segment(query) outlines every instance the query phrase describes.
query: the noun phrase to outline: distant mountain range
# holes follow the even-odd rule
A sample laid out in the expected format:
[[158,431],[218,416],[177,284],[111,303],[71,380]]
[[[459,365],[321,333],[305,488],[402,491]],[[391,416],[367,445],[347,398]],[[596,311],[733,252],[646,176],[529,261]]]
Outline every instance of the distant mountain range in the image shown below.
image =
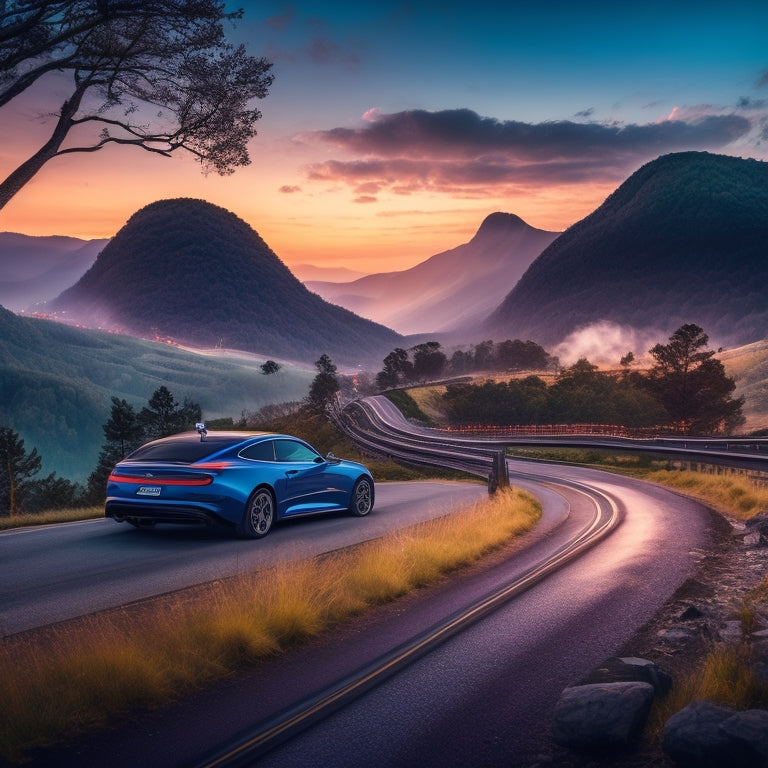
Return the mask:
[[559,342],[571,332],[604,320],[638,329],[658,329],[664,338],[685,323],[695,323],[705,329],[715,346],[741,346],[767,337],[768,327],[768,163],[698,152],[685,152],[663,156],[639,169],[591,214],[571,227],[544,250],[478,331],[483,338],[530,338],[546,346]]
[[53,299],[65,288],[75,283],[92,265],[109,239],[86,240],[62,236],[31,236],[3,231],[0,235],[0,305],[15,311],[23,311],[34,305]]
[[350,365],[379,363],[388,352],[403,343],[400,335],[383,326],[361,318],[346,309],[330,304],[308,290],[289,270],[248,224],[225,209],[200,200],[184,198],[154,202],[137,212],[102,250],[92,267],[72,286],[48,304],[48,312],[67,322],[108,329],[145,338],[166,338],[200,348],[220,346],[296,360],[313,361],[326,352],[335,362]]
[[359,315],[372,319],[405,334],[453,331],[475,327],[493,311],[539,254],[557,237],[558,233],[533,228],[516,215],[498,212],[488,215],[470,242],[438,254],[407,270],[366,276],[351,282],[342,283],[309,281],[305,285],[327,300],[343,306]]

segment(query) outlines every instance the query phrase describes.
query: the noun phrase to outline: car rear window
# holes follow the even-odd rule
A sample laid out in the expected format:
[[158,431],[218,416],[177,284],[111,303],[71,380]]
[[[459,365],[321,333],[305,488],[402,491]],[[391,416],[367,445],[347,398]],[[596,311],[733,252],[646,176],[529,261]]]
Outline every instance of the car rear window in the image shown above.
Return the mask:
[[242,442],[242,437],[224,438],[209,437],[204,440],[158,442],[154,444],[148,444],[137,449],[126,459],[132,461],[153,461],[191,463],[198,461],[214,453]]

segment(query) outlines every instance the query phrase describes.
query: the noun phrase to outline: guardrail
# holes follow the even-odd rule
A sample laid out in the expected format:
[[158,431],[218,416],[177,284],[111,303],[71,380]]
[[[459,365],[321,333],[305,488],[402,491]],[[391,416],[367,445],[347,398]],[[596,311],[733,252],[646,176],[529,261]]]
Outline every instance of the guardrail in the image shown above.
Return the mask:
[[[381,396],[354,401],[331,415],[339,428],[353,440],[370,451],[409,463],[452,468],[487,478],[490,492],[510,484],[505,457],[507,447],[575,447],[661,455],[670,458],[748,469],[762,475],[768,472],[768,440],[759,438],[659,436],[648,438],[628,437],[606,429],[590,431],[583,425],[560,425],[539,430],[509,430],[505,432],[426,429],[409,424],[392,403]],[[381,412],[386,412],[391,418],[382,418]]]
[[421,436],[384,421],[372,406],[364,400],[352,402],[342,410],[332,412],[331,417],[339,429],[359,445],[370,452],[411,464],[442,467],[460,470],[487,479],[490,493],[509,485],[509,477],[505,458],[505,448],[499,445],[485,444],[481,441],[429,435]]

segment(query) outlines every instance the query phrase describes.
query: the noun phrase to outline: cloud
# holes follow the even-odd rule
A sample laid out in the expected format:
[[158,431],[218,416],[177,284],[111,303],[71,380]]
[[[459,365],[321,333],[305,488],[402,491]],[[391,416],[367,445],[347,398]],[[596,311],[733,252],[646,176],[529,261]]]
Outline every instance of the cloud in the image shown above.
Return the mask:
[[289,194],[297,193],[301,191],[301,187],[296,185],[284,185],[279,188],[280,193]]
[[357,159],[330,159],[307,168],[309,179],[347,183],[354,188],[371,183],[382,189],[389,186],[401,194],[424,189],[477,196],[499,193],[499,187],[515,188],[623,179],[640,164],[668,152],[688,150],[717,150],[747,136],[754,125],[746,116],[731,114],[711,114],[711,106],[692,110],[675,109],[669,119],[641,125],[633,124],[563,121],[531,123],[483,117],[468,109],[435,111],[413,110],[385,115],[374,109],[365,112],[364,124],[353,128],[339,127],[302,135],[300,141],[322,143]]

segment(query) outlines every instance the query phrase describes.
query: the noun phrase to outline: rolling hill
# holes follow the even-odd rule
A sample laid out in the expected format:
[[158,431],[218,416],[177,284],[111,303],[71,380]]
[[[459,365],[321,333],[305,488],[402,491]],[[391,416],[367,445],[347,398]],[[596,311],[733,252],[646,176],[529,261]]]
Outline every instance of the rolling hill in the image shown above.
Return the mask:
[[25,441],[25,449],[37,448],[43,459],[43,472],[81,481],[94,469],[104,437],[102,427],[110,413],[112,395],[123,398],[140,410],[158,387],[166,385],[178,402],[188,398],[200,404],[206,419],[228,416],[238,419],[243,410],[257,410],[265,404],[304,399],[316,370],[311,366],[299,367],[284,363],[278,374],[262,375],[259,367],[265,360],[251,355],[196,353],[167,345],[104,332],[79,329],[48,320],[20,317],[0,306],[0,426],[13,428]]
[[768,303],[764,289],[768,281],[768,163],[700,152],[686,152],[662,156],[639,169],[591,214],[568,229],[539,256],[482,327],[481,333],[498,338],[530,338],[546,346],[559,342],[573,331],[604,320],[637,329],[654,329],[667,336],[684,323],[698,323],[709,335],[713,346],[740,346],[768,336]]
[[107,239],[87,240],[62,236],[37,237],[3,231],[0,235],[0,305],[15,311],[27,310],[38,304],[57,297],[62,291],[75,283],[90,267],[108,241]]
[[351,282],[341,283],[310,281],[305,285],[327,300],[339,304],[360,315],[384,324],[404,334],[450,331],[477,324],[495,309],[536,257],[556,238],[558,233],[544,231],[532,227],[515,215],[497,212],[486,217],[475,236],[468,242],[450,250],[437,254],[408,270],[370,275]]
[[184,198],[154,202],[134,214],[104,249],[84,277],[49,304],[49,311],[67,322],[108,329],[145,338],[166,338],[200,348],[221,346],[280,358],[313,362],[326,352],[336,362],[351,365],[379,361],[403,340],[396,332],[328,303],[308,290],[289,270],[246,222],[224,209],[201,200]]

